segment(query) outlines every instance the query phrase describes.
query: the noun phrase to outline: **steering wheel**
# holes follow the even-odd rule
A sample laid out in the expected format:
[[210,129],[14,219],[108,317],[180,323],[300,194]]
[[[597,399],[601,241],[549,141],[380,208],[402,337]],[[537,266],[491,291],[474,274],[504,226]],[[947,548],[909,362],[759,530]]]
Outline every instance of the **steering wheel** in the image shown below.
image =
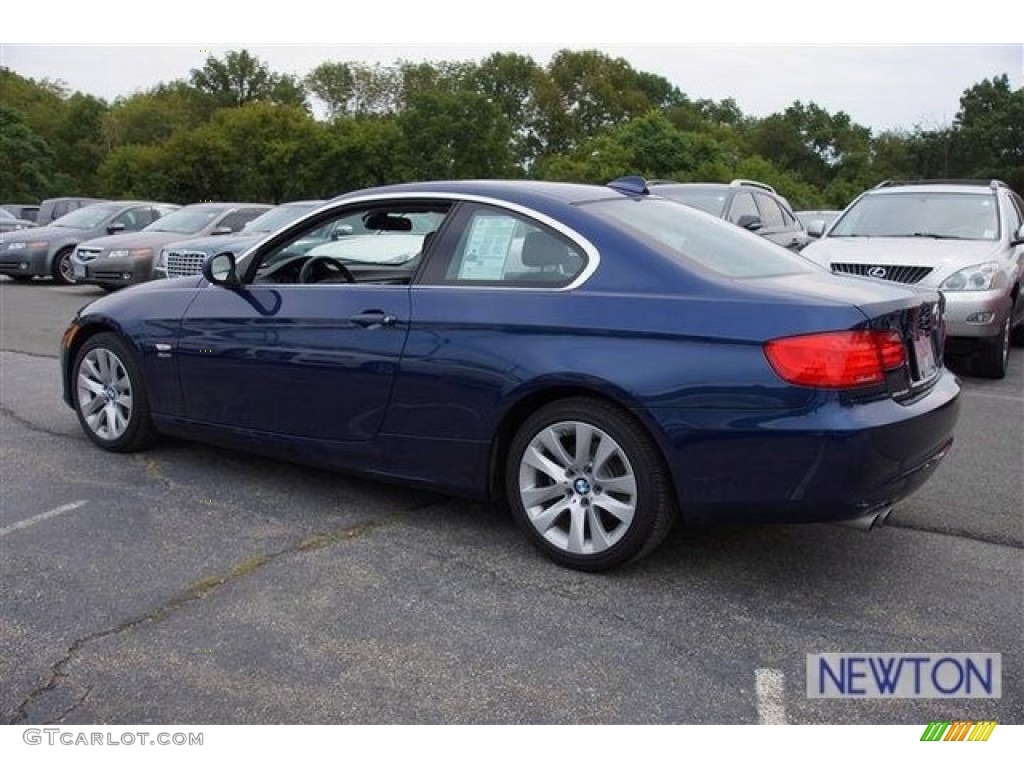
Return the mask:
[[320,255],[309,258],[303,265],[298,276],[298,282],[303,284],[319,282],[322,278],[340,275],[347,283],[354,283],[355,279],[349,269],[339,260],[330,256]]

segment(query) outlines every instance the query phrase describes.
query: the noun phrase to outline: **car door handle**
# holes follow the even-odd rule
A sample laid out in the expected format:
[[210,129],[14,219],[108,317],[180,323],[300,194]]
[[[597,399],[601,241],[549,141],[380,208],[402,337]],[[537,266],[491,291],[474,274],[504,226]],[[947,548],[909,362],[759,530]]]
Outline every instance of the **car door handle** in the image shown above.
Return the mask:
[[355,315],[349,318],[351,322],[361,327],[367,328],[378,326],[393,326],[397,321],[397,316],[378,310],[368,310]]

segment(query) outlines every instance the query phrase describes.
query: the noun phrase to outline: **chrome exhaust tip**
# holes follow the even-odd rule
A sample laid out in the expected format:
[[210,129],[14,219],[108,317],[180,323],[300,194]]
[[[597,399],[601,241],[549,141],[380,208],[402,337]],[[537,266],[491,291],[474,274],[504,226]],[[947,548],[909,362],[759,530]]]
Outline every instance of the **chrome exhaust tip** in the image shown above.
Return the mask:
[[867,531],[879,528],[885,524],[892,512],[892,508],[888,507],[883,509],[873,511],[861,517],[840,521],[836,524],[846,527],[850,527],[858,530]]

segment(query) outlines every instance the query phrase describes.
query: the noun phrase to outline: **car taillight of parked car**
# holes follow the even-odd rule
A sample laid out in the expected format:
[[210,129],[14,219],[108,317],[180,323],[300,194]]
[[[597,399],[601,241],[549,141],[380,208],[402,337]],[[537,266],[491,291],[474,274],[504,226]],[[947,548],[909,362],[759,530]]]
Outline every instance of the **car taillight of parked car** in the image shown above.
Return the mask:
[[907,362],[905,346],[896,331],[868,331],[860,330],[822,333],[783,338],[770,341],[765,344],[765,354],[773,370],[784,380],[792,384],[816,388],[842,389],[877,384],[885,381],[885,372],[903,367]]

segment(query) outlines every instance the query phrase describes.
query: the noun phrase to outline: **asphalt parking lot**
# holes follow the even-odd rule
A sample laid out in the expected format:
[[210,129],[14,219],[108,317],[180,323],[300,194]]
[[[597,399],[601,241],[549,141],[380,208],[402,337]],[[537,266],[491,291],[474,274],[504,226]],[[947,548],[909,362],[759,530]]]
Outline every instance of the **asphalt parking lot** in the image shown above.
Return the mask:
[[[920,724],[953,718],[1024,724],[1024,511],[1024,350],[1014,350],[1009,377],[996,383],[964,375],[963,407],[955,448],[919,494],[897,507],[888,527],[870,533],[826,525],[691,531],[678,528],[656,554],[636,565],[599,577],[563,570],[539,556],[500,509],[177,441],[134,456],[104,454],[85,439],[72,412],[59,400],[59,337],[77,308],[102,294],[97,288],[14,283],[0,277],[0,587],[0,717],[7,723],[887,723]],[[806,653],[851,652],[1002,652],[1002,698],[985,700],[830,700],[805,697]],[[766,701],[754,680],[767,669],[778,685]]]

